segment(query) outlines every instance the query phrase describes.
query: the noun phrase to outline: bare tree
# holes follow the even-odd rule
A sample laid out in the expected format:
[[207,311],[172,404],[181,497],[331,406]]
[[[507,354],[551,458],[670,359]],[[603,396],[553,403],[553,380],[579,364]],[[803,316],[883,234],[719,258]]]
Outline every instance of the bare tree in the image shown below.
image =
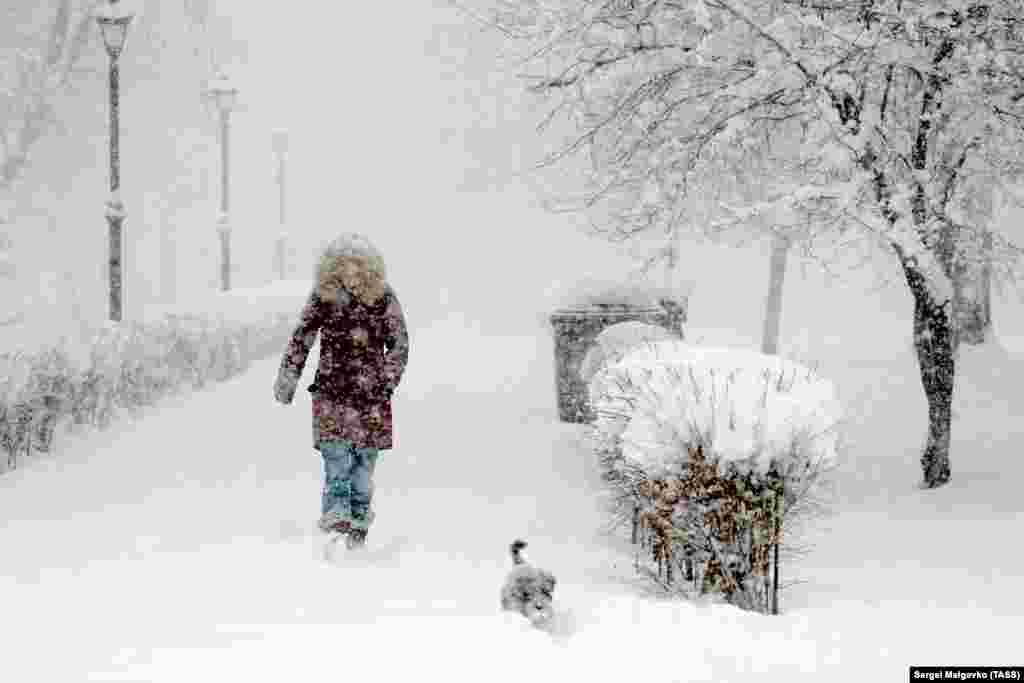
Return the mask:
[[[59,120],[55,104],[57,97],[69,89],[80,70],[80,63],[90,31],[89,3],[73,0],[54,0],[49,2],[14,4],[4,10],[0,22],[4,48],[0,52],[0,280],[14,281],[18,274],[13,254],[15,239],[11,236],[16,219],[15,185],[30,163],[32,149]],[[8,310],[2,315],[0,326],[16,326],[23,322],[26,313],[20,310]]]
[[55,121],[54,98],[68,86],[75,75],[91,26],[88,8],[92,4],[69,0],[56,0],[40,5],[35,4],[19,13],[14,8],[8,9],[6,18],[12,27],[34,26],[40,12],[47,12],[50,18],[38,27],[38,32],[16,41],[3,57],[3,82],[7,83],[0,93],[0,192],[8,191],[28,162],[31,149]]
[[949,450],[956,347],[953,308],[956,269],[979,262],[972,245],[991,239],[988,255],[994,274],[1013,279],[1022,264],[1021,249],[988,229],[996,199],[1020,203],[1014,192],[1024,174],[1024,7],[1017,0],[744,0],[496,0],[489,20],[525,51],[529,88],[549,105],[544,125],[563,118],[571,131],[542,165],[582,157],[585,191],[556,208],[589,212],[595,233],[620,241],[651,232],[677,235],[688,229],[713,234],[740,226],[774,227],[802,242],[866,237],[885,246],[899,267],[913,299],[914,343],[928,406],[928,438],[921,459],[924,487],[939,487],[950,480]]

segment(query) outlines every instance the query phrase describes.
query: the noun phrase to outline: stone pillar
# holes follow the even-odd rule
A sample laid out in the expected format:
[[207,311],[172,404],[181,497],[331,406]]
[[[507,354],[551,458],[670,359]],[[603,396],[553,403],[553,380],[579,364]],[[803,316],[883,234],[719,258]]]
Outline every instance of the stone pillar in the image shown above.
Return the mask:
[[579,375],[580,364],[599,334],[609,326],[628,321],[634,321],[660,326],[683,338],[683,325],[686,319],[686,303],[663,300],[661,306],[645,307],[635,307],[623,305],[597,305],[573,307],[558,310],[551,315],[550,319],[555,339],[555,387],[560,421],[574,423],[589,422],[594,418],[587,401],[587,389]]

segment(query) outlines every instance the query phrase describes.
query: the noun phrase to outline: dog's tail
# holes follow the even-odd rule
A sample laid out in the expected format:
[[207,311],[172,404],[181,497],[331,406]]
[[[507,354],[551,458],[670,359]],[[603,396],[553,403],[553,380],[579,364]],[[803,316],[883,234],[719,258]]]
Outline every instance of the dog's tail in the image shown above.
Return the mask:
[[515,565],[523,564],[524,560],[521,556],[521,551],[527,546],[527,542],[517,539],[510,545],[510,550],[513,561]]

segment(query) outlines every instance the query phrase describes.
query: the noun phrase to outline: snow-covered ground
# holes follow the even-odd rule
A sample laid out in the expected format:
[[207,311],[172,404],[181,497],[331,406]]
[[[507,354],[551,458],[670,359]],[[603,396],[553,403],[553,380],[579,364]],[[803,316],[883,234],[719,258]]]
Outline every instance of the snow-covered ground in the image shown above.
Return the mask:
[[[578,442],[582,428],[556,422],[550,340],[542,330],[520,336],[487,336],[457,320],[413,331],[410,368],[396,399],[396,448],[382,456],[377,475],[376,520],[366,557],[323,564],[313,528],[319,505],[319,456],[310,448],[308,393],[287,408],[272,402],[271,389],[278,359],[267,359],[228,383],[176,398],[106,431],[63,436],[56,452],[0,477],[1,661],[5,681],[256,681],[350,679],[600,681],[901,680],[910,664],[1007,663],[1017,651],[1024,608],[1024,554],[1019,543],[1022,430],[1016,421],[1024,359],[992,347],[966,351],[962,360],[953,448],[953,483],[936,491],[917,491],[916,450],[923,432],[924,407],[912,355],[860,362],[821,357],[823,373],[834,379],[851,420],[849,460],[840,469],[836,515],[822,523],[813,554],[787,573],[806,582],[784,595],[779,618],[748,614],[729,607],[644,598],[633,579],[628,544],[601,535],[593,468]],[[509,564],[507,545],[517,535],[529,540],[528,556],[558,574],[557,600],[572,630],[553,639],[498,611],[498,589]]]

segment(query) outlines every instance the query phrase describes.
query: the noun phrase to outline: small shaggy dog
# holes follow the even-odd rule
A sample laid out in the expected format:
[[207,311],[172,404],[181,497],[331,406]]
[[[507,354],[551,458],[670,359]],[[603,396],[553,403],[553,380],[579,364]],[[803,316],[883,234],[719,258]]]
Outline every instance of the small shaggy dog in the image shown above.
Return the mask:
[[515,566],[509,573],[501,590],[501,606],[503,610],[519,612],[535,626],[542,626],[550,623],[554,614],[552,603],[552,596],[556,583],[555,577],[549,572],[536,568],[525,562],[521,556],[521,551],[527,545],[524,541],[516,539],[510,546],[511,555]]

